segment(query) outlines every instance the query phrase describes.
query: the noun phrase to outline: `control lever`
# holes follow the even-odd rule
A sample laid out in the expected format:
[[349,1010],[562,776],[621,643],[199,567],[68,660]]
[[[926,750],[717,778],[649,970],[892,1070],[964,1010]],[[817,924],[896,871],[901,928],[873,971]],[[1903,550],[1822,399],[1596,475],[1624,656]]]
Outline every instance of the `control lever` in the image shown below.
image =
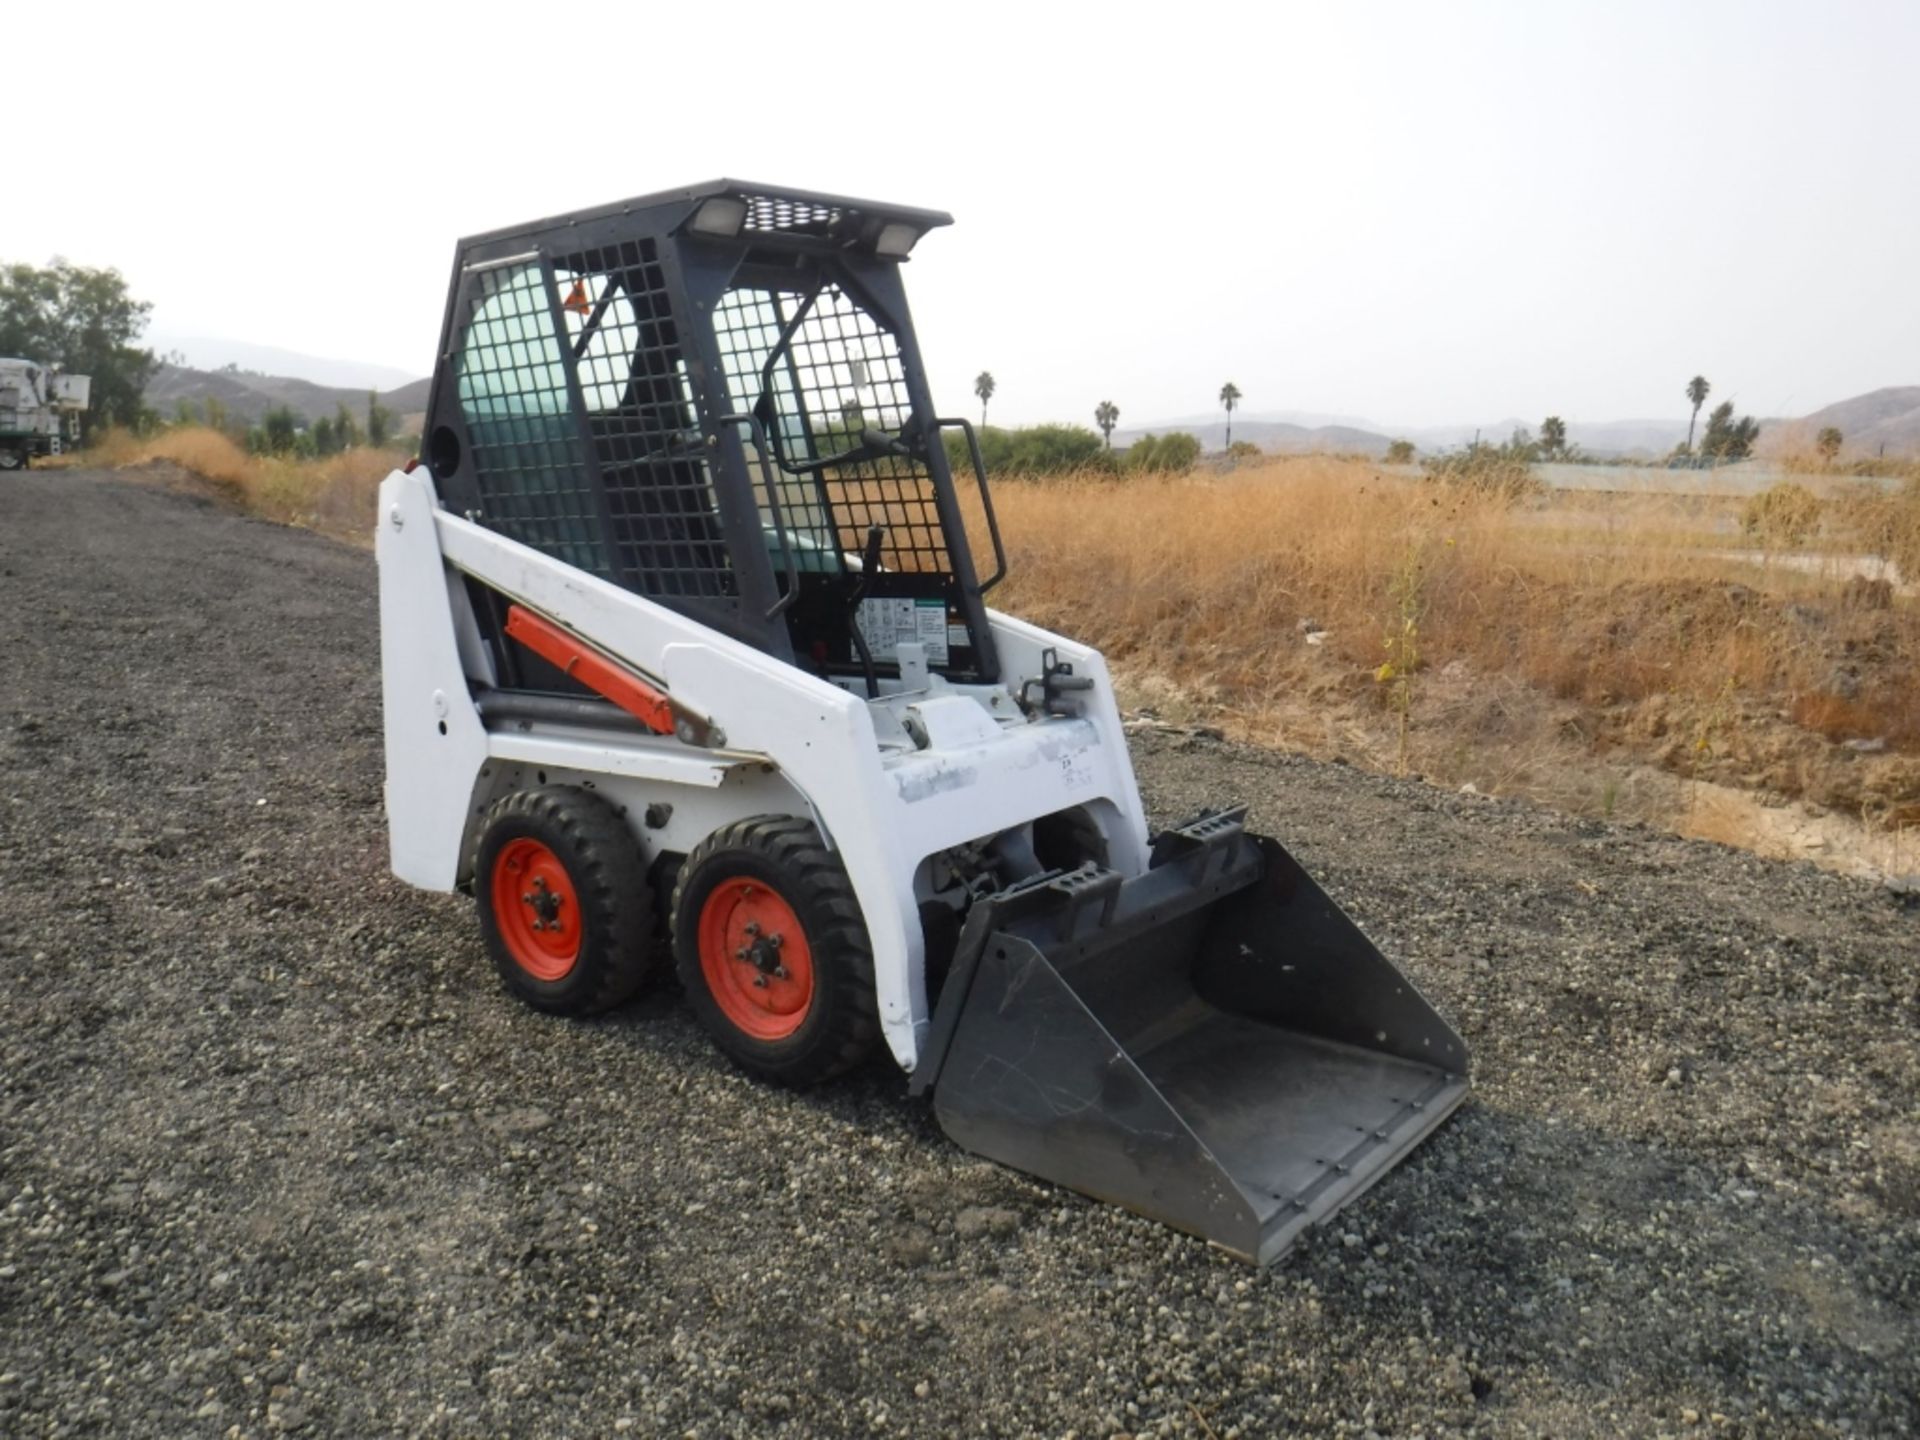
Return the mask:
[[[1078,716],[1080,708],[1066,696],[1074,693],[1090,691],[1095,687],[1091,676],[1075,676],[1071,663],[1060,661],[1054,648],[1043,651],[1041,676],[1024,681],[1021,686],[1020,703],[1030,714],[1037,710],[1053,716]],[[1032,695],[1036,688],[1040,691],[1038,700]]]
[[861,661],[869,700],[879,696],[877,672],[870,648],[859,626],[858,612],[880,567],[880,557],[885,535],[883,527],[874,524],[868,530],[861,554],[861,574],[849,593],[846,614],[851,641]]

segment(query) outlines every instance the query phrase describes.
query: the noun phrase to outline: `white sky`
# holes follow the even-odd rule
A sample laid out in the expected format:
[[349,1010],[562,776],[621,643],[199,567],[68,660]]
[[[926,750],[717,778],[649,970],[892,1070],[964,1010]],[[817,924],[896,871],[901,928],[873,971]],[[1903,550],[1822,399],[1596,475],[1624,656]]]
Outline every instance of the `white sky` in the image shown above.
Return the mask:
[[1209,411],[1223,380],[1239,384],[1246,412],[1326,411],[1408,426],[1558,413],[1575,420],[1685,414],[1682,384],[1697,371],[1754,414],[1797,414],[1880,385],[1920,383],[1920,101],[1920,3],[1425,3],[966,5],[467,3],[433,13],[403,4],[37,4],[9,7],[7,85],[13,193],[0,195],[0,259],[118,265],[165,334],[225,336],[427,372],[459,235],[722,174],[951,210],[959,223],[921,241],[908,280],[941,408],[964,411],[981,367],[998,377],[995,421],[1077,420],[1111,397],[1128,425]]

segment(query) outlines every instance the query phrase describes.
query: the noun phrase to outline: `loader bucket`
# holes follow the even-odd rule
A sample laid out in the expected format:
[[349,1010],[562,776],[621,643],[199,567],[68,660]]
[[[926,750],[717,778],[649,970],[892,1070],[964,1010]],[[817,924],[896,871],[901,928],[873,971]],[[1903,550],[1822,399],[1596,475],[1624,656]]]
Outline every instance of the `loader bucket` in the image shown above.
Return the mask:
[[1188,1231],[1262,1266],[1280,1257],[1301,1234],[1359,1195],[1444,1120],[1468,1092],[1465,1043],[1276,841],[1244,835],[1238,811],[1208,817],[1159,838],[1154,868],[1131,880],[1090,867],[1017,886],[974,906],[938,1004],[914,1090],[932,1089],[941,1127],[965,1149]]

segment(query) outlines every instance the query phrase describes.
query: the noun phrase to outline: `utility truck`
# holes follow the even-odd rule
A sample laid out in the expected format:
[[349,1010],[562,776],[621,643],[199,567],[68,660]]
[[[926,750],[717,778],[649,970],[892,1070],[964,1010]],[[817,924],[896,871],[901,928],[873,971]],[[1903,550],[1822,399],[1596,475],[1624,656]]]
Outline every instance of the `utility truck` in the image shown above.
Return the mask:
[[64,373],[57,368],[22,359],[0,358],[0,471],[26,468],[36,456],[58,455],[80,441],[80,418],[89,405],[91,377]]
[[909,257],[945,213],[723,179],[477,235],[457,244],[419,460],[382,482],[377,525],[388,817],[393,871],[414,886],[472,892],[485,945],[507,990],[541,1011],[580,1016],[615,1006],[669,966],[719,1050],[763,1081],[800,1086],[831,1079],[884,1048],[961,1146],[1163,1220],[1262,1264],[1361,1192],[1440,1123],[1468,1092],[1466,1045],[1276,840],[1250,834],[1237,807],[1150,830],[1107,668],[1096,650],[989,606],[1010,567],[972,425],[935,407],[902,284]]

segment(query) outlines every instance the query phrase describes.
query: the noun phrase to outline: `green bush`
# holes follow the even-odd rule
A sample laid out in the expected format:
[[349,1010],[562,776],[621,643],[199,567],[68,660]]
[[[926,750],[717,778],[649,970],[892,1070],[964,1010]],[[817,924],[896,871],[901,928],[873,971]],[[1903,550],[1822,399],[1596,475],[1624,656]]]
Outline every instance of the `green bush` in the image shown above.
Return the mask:
[[[978,432],[984,461],[990,475],[1052,475],[1091,470],[1111,473],[1117,466],[1097,433],[1082,426],[1048,424],[1018,428],[986,427]],[[951,431],[944,436],[950,464],[958,474],[966,474],[972,466],[963,435]]]
[[1197,438],[1187,432],[1170,432],[1163,436],[1145,435],[1131,445],[1124,456],[1127,470],[1148,473],[1178,473],[1190,470],[1201,455],[1201,445]]

